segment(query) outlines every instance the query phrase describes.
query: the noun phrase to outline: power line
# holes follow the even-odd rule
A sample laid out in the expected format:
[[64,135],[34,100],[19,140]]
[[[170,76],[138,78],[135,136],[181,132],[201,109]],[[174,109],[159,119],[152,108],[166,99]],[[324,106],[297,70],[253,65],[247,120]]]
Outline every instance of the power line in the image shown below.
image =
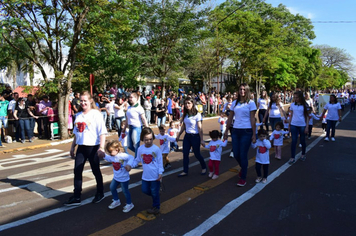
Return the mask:
[[312,21],[312,23],[356,23],[356,21]]

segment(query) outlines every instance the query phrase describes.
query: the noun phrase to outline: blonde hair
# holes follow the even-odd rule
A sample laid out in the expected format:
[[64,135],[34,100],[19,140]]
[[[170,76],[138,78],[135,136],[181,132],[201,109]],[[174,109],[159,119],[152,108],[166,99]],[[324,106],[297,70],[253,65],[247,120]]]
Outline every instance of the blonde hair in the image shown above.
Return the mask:
[[[90,101],[90,105],[91,109],[97,109],[98,111],[98,107],[97,107],[93,98],[91,94],[87,91],[84,91],[80,93],[80,97],[83,96],[87,96]],[[82,111],[82,109],[80,106],[80,111]]]
[[[239,89],[243,86],[245,89],[245,95],[243,99],[245,103],[246,101],[247,103],[251,100],[250,97],[250,88],[247,83],[242,83],[239,87]],[[237,100],[236,104],[240,101],[242,100],[240,96],[240,94],[238,90],[237,95]]]
[[120,151],[118,152],[124,152],[124,149],[121,144],[118,140],[110,140],[112,141],[108,141],[106,145],[105,150],[108,154],[109,153],[114,150],[117,149]]

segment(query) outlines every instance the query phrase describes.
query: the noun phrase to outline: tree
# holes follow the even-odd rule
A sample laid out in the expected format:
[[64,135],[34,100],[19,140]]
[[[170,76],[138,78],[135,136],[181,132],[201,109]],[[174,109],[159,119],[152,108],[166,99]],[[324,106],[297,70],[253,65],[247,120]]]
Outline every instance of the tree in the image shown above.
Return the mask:
[[[21,1],[3,0],[0,4],[0,8],[3,14],[0,24],[0,32],[5,43],[17,51],[25,58],[36,66],[42,75],[44,88],[48,88],[57,93],[59,114],[59,120],[62,139],[67,138],[68,110],[69,93],[72,83],[73,76],[77,65],[76,61],[80,44],[85,38],[88,43],[94,34],[100,30],[94,27],[104,21],[119,24],[120,20],[117,12],[122,10],[123,6],[115,1],[101,0],[35,0],[23,2]],[[42,59],[54,70],[54,77],[50,78],[43,66]],[[18,46],[18,40],[22,40],[27,46],[23,48]],[[92,45],[96,42],[91,42]]]

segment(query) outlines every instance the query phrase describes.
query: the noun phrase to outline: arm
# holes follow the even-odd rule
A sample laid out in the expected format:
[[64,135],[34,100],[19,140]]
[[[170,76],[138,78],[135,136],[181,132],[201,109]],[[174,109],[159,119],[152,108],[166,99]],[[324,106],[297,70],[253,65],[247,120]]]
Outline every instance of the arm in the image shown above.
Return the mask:
[[36,118],[37,120],[38,117],[34,115],[32,114],[34,113],[32,113],[30,108],[27,108],[27,110],[30,116]]
[[98,156],[101,158],[103,158],[105,155],[105,144],[106,136],[107,135],[103,134],[101,135],[100,136],[100,147],[97,152]]
[[227,121],[226,124],[226,128],[223,138],[225,140],[227,140],[228,136],[229,129],[231,125],[232,119],[233,121],[234,111],[231,110]]
[[204,143],[203,136],[202,125],[201,121],[199,121],[197,122],[199,137],[200,135],[201,143],[204,147],[205,145],[205,141]]
[[179,138],[181,134],[185,131],[185,123],[183,123],[179,132],[177,136],[176,141],[179,141]]
[[269,105],[267,109],[267,110],[264,116],[262,123],[266,123],[266,119],[268,114],[269,114],[270,109]]
[[17,117],[17,110],[15,108],[13,115],[13,116],[16,120],[20,119]]
[[257,142],[253,143],[251,143],[251,146],[254,150],[257,146]]
[[264,141],[263,139],[263,143],[266,148],[269,149],[271,148],[271,145],[270,140],[269,142],[266,138]]
[[[293,110],[291,110],[290,113],[290,119],[289,123],[291,124],[292,122],[293,116]],[[292,125],[290,125],[288,129],[289,133],[291,129],[291,126]]]
[[340,108],[338,111],[339,118],[339,122],[341,122],[342,121],[341,110]]
[[70,156],[73,158],[75,158],[75,153],[74,153],[76,145],[76,136],[74,136],[70,151]]
[[226,147],[228,142],[227,140],[224,140],[221,145],[221,147]]
[[255,143],[256,141],[256,127],[255,118],[256,110],[252,111],[250,111],[250,120],[253,134],[252,137],[252,143]]
[[141,119],[144,125],[144,127],[149,127],[144,113],[143,112],[140,116]]

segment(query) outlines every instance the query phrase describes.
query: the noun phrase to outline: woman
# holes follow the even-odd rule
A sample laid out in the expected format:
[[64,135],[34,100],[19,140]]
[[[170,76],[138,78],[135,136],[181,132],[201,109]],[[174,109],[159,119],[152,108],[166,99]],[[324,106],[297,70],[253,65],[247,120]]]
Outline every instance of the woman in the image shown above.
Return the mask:
[[162,123],[164,125],[166,123],[167,107],[165,105],[165,100],[164,102],[163,98],[161,102],[156,109],[157,119],[157,125],[159,128]]
[[16,121],[16,124],[18,121],[18,125],[15,129],[20,128],[21,136],[21,143],[25,143],[25,130],[26,132],[30,143],[31,142],[33,141],[33,131],[30,118],[32,117],[36,119],[38,118],[38,117],[34,115],[25,103],[25,101],[23,98],[19,98],[16,104],[13,116]]
[[284,114],[283,105],[280,101],[280,99],[278,95],[278,93],[272,93],[270,102],[266,112],[264,116],[263,123],[264,123],[268,122],[268,120],[267,116],[269,116],[269,121],[272,130],[276,129],[275,128],[275,124],[281,121],[281,114]]
[[291,157],[289,161],[289,165],[295,163],[296,147],[298,140],[298,136],[300,136],[300,143],[302,146],[302,155],[301,160],[305,162],[306,156],[305,157],[306,148],[305,135],[308,133],[309,123],[308,106],[303,95],[302,91],[296,91],[294,94],[294,103],[291,103],[290,108],[290,121],[289,132],[291,132],[292,139],[291,150]]
[[98,101],[98,105],[99,105],[98,107],[102,115],[104,123],[106,124],[108,113],[107,108],[106,110],[107,99],[104,95],[103,97],[102,94],[99,94],[99,98],[100,98]]
[[124,112],[125,107],[125,103],[122,98],[116,98],[114,106],[115,122],[118,132],[118,136],[120,139],[121,131],[121,124],[125,119],[125,110]]
[[[234,157],[240,165],[241,169],[239,176],[241,177],[237,185],[242,187],[246,185],[246,180],[248,164],[248,153],[251,142],[254,143],[256,142],[256,125],[255,118],[256,110],[256,105],[254,101],[250,100],[250,90],[247,84],[244,83],[240,85],[236,100],[232,102],[229,116],[225,127],[229,127],[234,119],[233,127],[231,134],[233,149],[233,153]],[[226,129],[224,136],[225,141],[228,137],[229,129]]]
[[155,109],[155,112],[154,119],[156,125],[158,121],[157,112],[157,108],[159,104],[160,104],[162,99],[161,98],[160,93],[157,93],[157,95],[154,101],[153,107],[154,105]]
[[326,116],[327,125],[326,132],[326,138],[323,140],[328,141],[329,141],[330,135],[330,129],[332,130],[331,135],[331,141],[335,141],[335,129],[337,121],[340,121],[341,123],[341,107],[340,103],[338,103],[335,95],[333,94],[331,94],[329,103],[325,105],[321,118],[325,116],[326,111],[328,111],[327,115]]
[[309,108],[310,107],[312,109],[312,113],[314,113],[313,101],[310,97],[310,93],[308,92],[306,92],[305,95],[305,100]]
[[[75,159],[74,174],[74,193],[65,204],[67,206],[81,205],[81,199],[82,183],[83,179],[82,175],[85,163],[88,159],[96,180],[97,186],[96,194],[91,203],[99,203],[104,197],[103,178],[100,169],[100,161],[99,156],[105,155],[104,151],[106,134],[107,134],[107,130],[101,114],[97,108],[94,101],[89,92],[86,91],[80,94],[80,112],[77,113],[75,120],[73,132],[74,136],[70,151],[70,156]],[[75,154],[75,147],[78,145],[77,150]]]
[[179,177],[183,177],[188,175],[189,165],[189,153],[192,146],[194,154],[200,163],[202,168],[201,175],[206,175],[206,164],[200,152],[200,145],[206,146],[203,139],[202,126],[202,116],[198,111],[195,102],[191,97],[187,97],[184,102],[183,123],[180,131],[177,136],[176,141],[178,142],[180,135],[185,131],[185,135],[183,141],[183,172],[177,176]]
[[[266,116],[266,122],[268,119],[268,114],[266,115],[266,112],[268,107],[269,101],[268,96],[266,91],[262,91],[260,97],[257,102],[258,112],[258,114],[259,122],[262,123],[264,122],[264,117]],[[265,123],[266,130],[267,132],[269,131],[269,127],[267,123]],[[263,128],[263,126],[260,127]]]

